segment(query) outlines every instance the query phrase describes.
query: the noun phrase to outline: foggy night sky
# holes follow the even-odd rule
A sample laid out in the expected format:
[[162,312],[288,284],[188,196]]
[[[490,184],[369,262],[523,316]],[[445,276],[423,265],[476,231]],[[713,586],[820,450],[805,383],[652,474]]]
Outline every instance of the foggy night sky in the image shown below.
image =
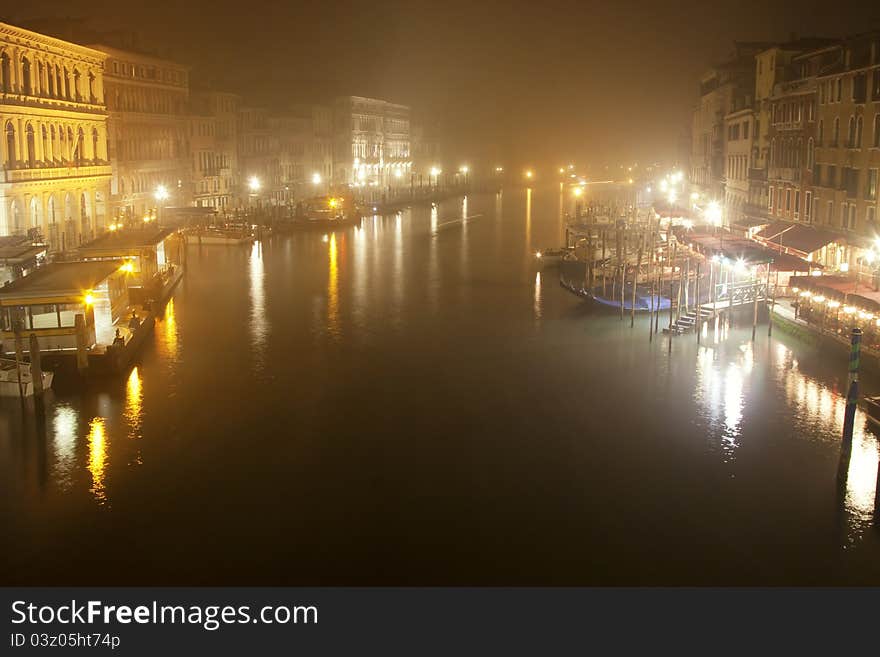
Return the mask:
[[306,2],[156,0],[139,6],[104,0],[32,0],[25,6],[0,10],[0,20],[18,25],[37,17],[94,17],[104,26],[135,29],[182,62],[193,66],[193,82],[210,81],[215,87],[242,93],[248,101],[310,101],[351,94],[381,97],[411,105],[417,114],[439,118],[461,160],[555,165],[569,159],[593,162],[675,158],[677,139],[688,128],[700,72],[730,54],[733,41],[784,41],[790,36],[841,36],[880,27],[880,3],[711,1],[580,2],[555,0],[514,1],[352,2],[329,0]]

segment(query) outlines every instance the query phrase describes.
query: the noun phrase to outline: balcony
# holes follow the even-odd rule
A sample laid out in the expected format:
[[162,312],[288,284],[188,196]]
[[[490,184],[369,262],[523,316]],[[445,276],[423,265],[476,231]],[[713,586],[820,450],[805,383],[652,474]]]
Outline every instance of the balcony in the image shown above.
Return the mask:
[[7,105],[14,105],[28,107],[35,107],[100,114],[106,114],[105,107],[94,98],[86,99],[82,98],[77,100],[12,93],[0,92],[0,103]]
[[6,169],[0,170],[0,183],[22,183],[36,181],[45,181],[78,178],[111,177],[111,166],[107,164],[89,164],[80,166],[73,165],[31,168]]
[[790,168],[771,168],[769,171],[768,177],[773,180],[780,180],[793,182],[799,180],[800,180],[800,169]]

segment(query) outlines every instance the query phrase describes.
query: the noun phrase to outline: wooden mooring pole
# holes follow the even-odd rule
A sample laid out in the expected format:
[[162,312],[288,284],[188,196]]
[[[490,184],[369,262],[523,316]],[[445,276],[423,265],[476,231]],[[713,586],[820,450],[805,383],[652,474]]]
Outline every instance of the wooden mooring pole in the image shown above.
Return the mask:
[[35,333],[31,333],[29,337],[30,370],[32,381],[33,391],[34,397],[36,401],[41,401],[44,394],[41,364],[41,358],[39,342]]
[[89,366],[87,348],[87,339],[85,319],[82,314],[76,314],[75,319],[76,349],[76,359],[78,372],[83,376],[87,371]]
[[855,411],[858,399],[860,354],[860,348],[862,332],[858,327],[852,329],[851,334],[851,347],[849,361],[848,384],[848,388],[844,418],[843,433],[842,439],[846,443],[851,443],[853,435]]
[[637,260],[637,266],[634,274],[633,281],[632,303],[631,310],[631,328],[634,328],[634,322],[636,302],[636,291],[637,285],[641,264],[643,253],[642,247],[640,246],[638,251]]

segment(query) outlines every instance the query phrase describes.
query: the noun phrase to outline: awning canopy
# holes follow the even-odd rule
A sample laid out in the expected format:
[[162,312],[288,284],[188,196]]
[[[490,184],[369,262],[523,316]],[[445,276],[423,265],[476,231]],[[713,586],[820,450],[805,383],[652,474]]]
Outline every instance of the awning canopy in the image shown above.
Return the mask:
[[803,224],[783,221],[777,221],[755,235],[756,240],[766,243],[776,249],[793,250],[808,255],[817,251],[828,244],[841,240],[841,236],[830,231]]

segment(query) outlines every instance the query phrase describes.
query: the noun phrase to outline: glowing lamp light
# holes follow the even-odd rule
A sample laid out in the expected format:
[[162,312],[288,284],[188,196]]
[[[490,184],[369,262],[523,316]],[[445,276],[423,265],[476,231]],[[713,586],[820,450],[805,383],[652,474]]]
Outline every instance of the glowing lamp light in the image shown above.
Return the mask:
[[559,172],[560,174],[564,173],[564,168],[560,167]]
[[85,305],[90,306],[94,304],[95,299],[93,295],[90,290],[90,292],[87,292],[84,296],[84,301]]
[[120,269],[122,272],[129,273],[133,273],[134,271],[134,266],[132,262],[131,261],[127,261],[122,265]]
[[573,194],[577,197],[578,197],[582,196],[583,192],[583,188],[581,187],[575,187],[574,191],[573,189]]
[[438,167],[434,166],[436,167],[431,167],[430,171],[430,175],[435,177],[439,175],[441,171]]
[[329,237],[326,233],[325,235],[323,235],[322,240],[325,244],[326,243],[329,241]]
[[873,263],[875,259],[875,253],[871,250],[869,250],[864,254],[863,259],[869,265]]
[[849,263],[845,262],[840,264],[839,268],[841,272],[848,272],[849,270]]
[[321,175],[317,172],[313,174],[312,179],[312,183],[316,185],[317,185],[321,184],[322,180]]
[[682,224],[685,228],[688,231],[693,229],[694,225],[693,221],[689,219],[684,219],[686,220],[683,220]]
[[649,193],[649,195],[652,191],[652,189],[649,185],[646,189],[646,193]]
[[500,173],[504,171],[503,167],[499,166],[495,168],[495,171],[498,173]]
[[534,173],[530,170],[527,170],[525,173],[525,177],[529,179],[533,178]]
[[336,198],[330,198],[328,202],[328,206],[332,209],[333,209],[337,208],[339,204],[339,200]]
[[248,186],[251,192],[255,193],[259,191],[261,187],[261,182],[257,176],[251,176],[248,181]]
[[535,255],[538,259],[542,258],[542,254],[539,250]]
[[738,258],[735,264],[735,269],[739,271],[744,271],[746,268],[745,262],[742,258]]
[[459,168],[459,172],[465,174],[467,174],[469,171],[469,167],[465,165]]
[[403,174],[403,173],[400,169],[396,169],[394,174],[396,178],[401,178]]
[[118,227],[116,223],[112,223],[108,225],[108,230],[112,232],[112,231],[116,231]]
[[667,191],[668,187],[668,183],[667,180],[663,179],[660,183],[660,187],[661,191]]
[[692,192],[690,196],[691,200],[694,201],[698,200],[699,196],[699,193],[697,192]]
[[707,205],[705,212],[706,219],[713,225],[720,225],[722,216],[722,209],[720,203],[714,200]]
[[674,204],[676,202],[677,198],[677,194],[675,190],[671,189],[668,193],[667,199],[670,204]]
[[166,186],[161,184],[156,187],[154,193],[154,197],[157,201],[162,202],[168,199],[170,194]]

